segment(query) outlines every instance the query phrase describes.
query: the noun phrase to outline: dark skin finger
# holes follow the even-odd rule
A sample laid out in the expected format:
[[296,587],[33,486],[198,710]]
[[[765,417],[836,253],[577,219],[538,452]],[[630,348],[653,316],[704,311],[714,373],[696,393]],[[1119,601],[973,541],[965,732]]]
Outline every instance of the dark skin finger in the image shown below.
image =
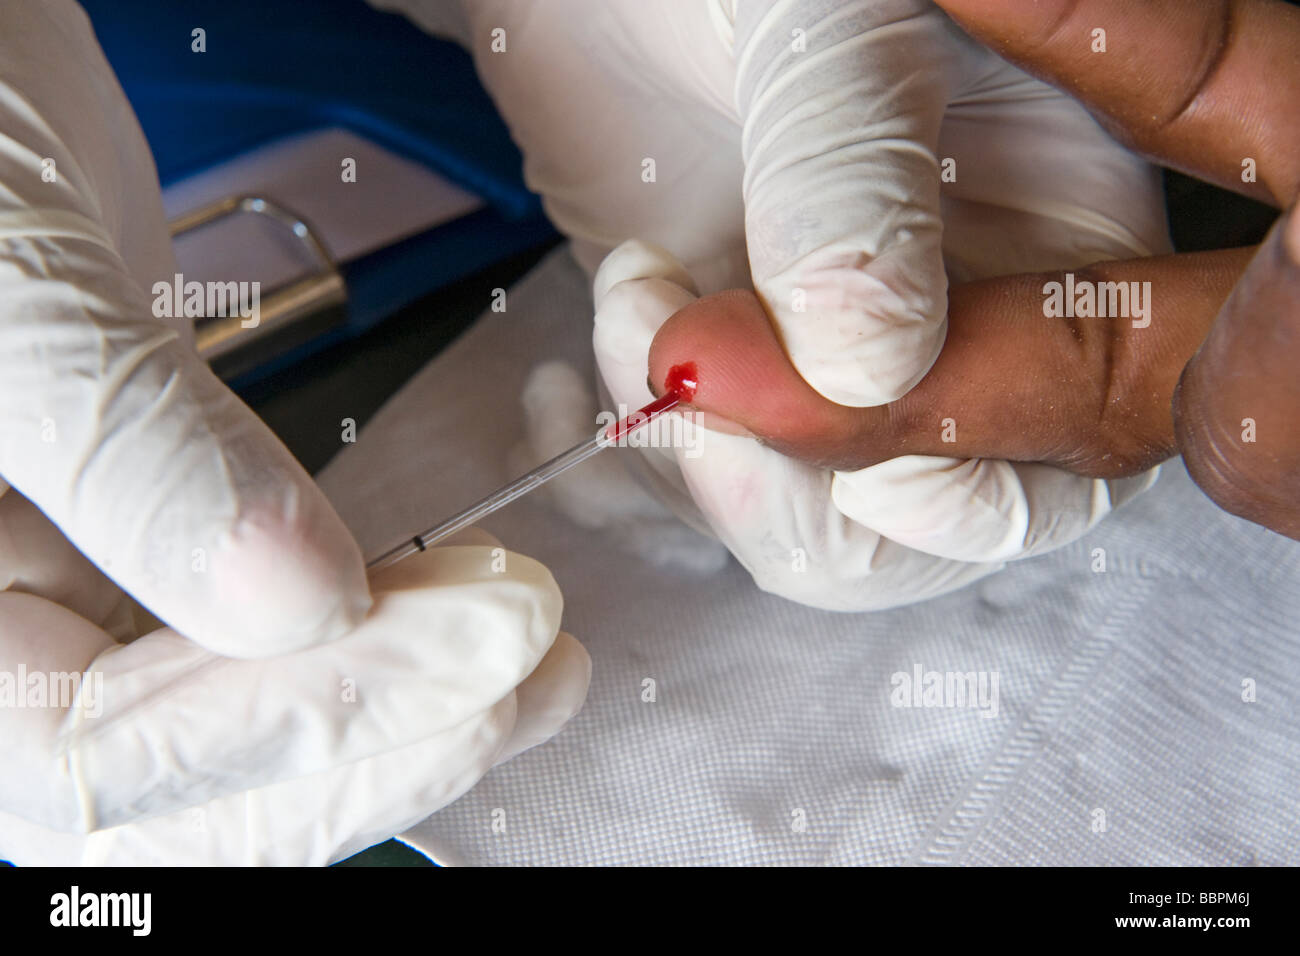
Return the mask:
[[[1294,203],[1300,188],[1300,153],[1297,149],[1300,112],[1300,9],[1270,0],[988,0],[936,0],[969,34],[1008,60],[1082,101],[1120,141],[1141,153],[1204,180],[1283,208]],[[1243,181],[1243,159],[1255,159],[1256,183]],[[1094,52],[1093,30],[1105,30],[1106,52]]]
[[1254,250],[1247,249],[1097,265],[1072,271],[1076,283],[1149,282],[1150,324],[1135,329],[1132,318],[1046,318],[1044,285],[1064,281],[1064,273],[1042,273],[966,284],[951,290],[946,346],[929,372],[904,398],[884,406],[857,409],[832,403],[808,386],[789,363],[758,299],[749,292],[731,291],[702,299],[672,316],[657,335],[650,353],[651,380],[659,382],[684,355],[713,357],[697,360],[700,382],[693,403],[707,414],[723,417],[786,455],[837,470],[857,470],[903,454],[919,454],[1050,462],[1093,477],[1120,477],[1138,473],[1172,455],[1175,444],[1170,406],[1181,370],[1197,349]]

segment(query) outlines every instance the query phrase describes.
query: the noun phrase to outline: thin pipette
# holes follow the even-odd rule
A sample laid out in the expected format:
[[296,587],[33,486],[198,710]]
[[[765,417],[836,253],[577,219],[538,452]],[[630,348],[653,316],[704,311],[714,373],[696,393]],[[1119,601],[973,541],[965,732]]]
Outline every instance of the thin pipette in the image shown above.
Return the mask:
[[368,563],[368,573],[377,572],[473,524],[608,447],[614,447],[627,435],[693,397],[696,384],[695,368],[691,362],[670,370],[664,396],[597,433],[594,437],[575,446],[510,482],[481,500],[422,533],[404,541]]

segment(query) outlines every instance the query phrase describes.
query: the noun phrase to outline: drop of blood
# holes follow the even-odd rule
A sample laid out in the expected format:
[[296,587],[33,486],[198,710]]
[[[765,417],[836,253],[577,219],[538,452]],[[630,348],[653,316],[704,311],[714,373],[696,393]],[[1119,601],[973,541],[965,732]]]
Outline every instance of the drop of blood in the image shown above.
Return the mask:
[[605,429],[604,438],[611,442],[621,442],[629,433],[682,403],[689,403],[693,398],[698,387],[698,376],[695,363],[687,362],[671,367],[665,381],[665,394],[644,407]]
[[693,400],[699,384],[697,365],[693,362],[687,362],[671,367],[665,379],[665,390],[677,398],[679,402],[688,403]]

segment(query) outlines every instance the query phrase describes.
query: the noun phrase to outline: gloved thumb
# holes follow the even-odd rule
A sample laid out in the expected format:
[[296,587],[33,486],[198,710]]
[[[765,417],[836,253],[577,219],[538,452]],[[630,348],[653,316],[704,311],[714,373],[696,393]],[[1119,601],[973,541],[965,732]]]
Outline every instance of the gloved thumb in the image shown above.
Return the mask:
[[937,8],[922,0],[882,3],[877,0],[806,0],[794,3],[739,0],[736,21],[737,104],[743,120],[744,190],[747,241],[753,282],[794,365],[811,386],[832,402],[860,408],[898,399],[922,378],[939,352],[944,339],[946,279],[941,255],[939,125],[971,43]]
[[361,554],[345,526],[307,474],[264,424],[203,364],[176,331],[152,316],[150,301],[95,223],[72,212],[53,219],[46,209],[41,222],[12,229],[0,269],[0,474],[39,507],[87,557],[163,621],[216,653],[248,657],[282,653],[325,641],[352,628],[371,604]]

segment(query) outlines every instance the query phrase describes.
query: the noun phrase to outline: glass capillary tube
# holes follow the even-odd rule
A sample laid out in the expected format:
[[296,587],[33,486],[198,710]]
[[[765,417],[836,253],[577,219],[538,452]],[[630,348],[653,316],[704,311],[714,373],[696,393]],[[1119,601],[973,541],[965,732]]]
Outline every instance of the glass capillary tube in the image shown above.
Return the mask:
[[602,430],[590,439],[573,447],[505,485],[473,505],[418,535],[404,541],[368,563],[367,570],[372,573],[385,568],[415,553],[421,552],[439,541],[473,524],[571,468],[585,461],[606,448],[612,447],[633,431],[675,407],[680,401],[680,396],[671,392]]

